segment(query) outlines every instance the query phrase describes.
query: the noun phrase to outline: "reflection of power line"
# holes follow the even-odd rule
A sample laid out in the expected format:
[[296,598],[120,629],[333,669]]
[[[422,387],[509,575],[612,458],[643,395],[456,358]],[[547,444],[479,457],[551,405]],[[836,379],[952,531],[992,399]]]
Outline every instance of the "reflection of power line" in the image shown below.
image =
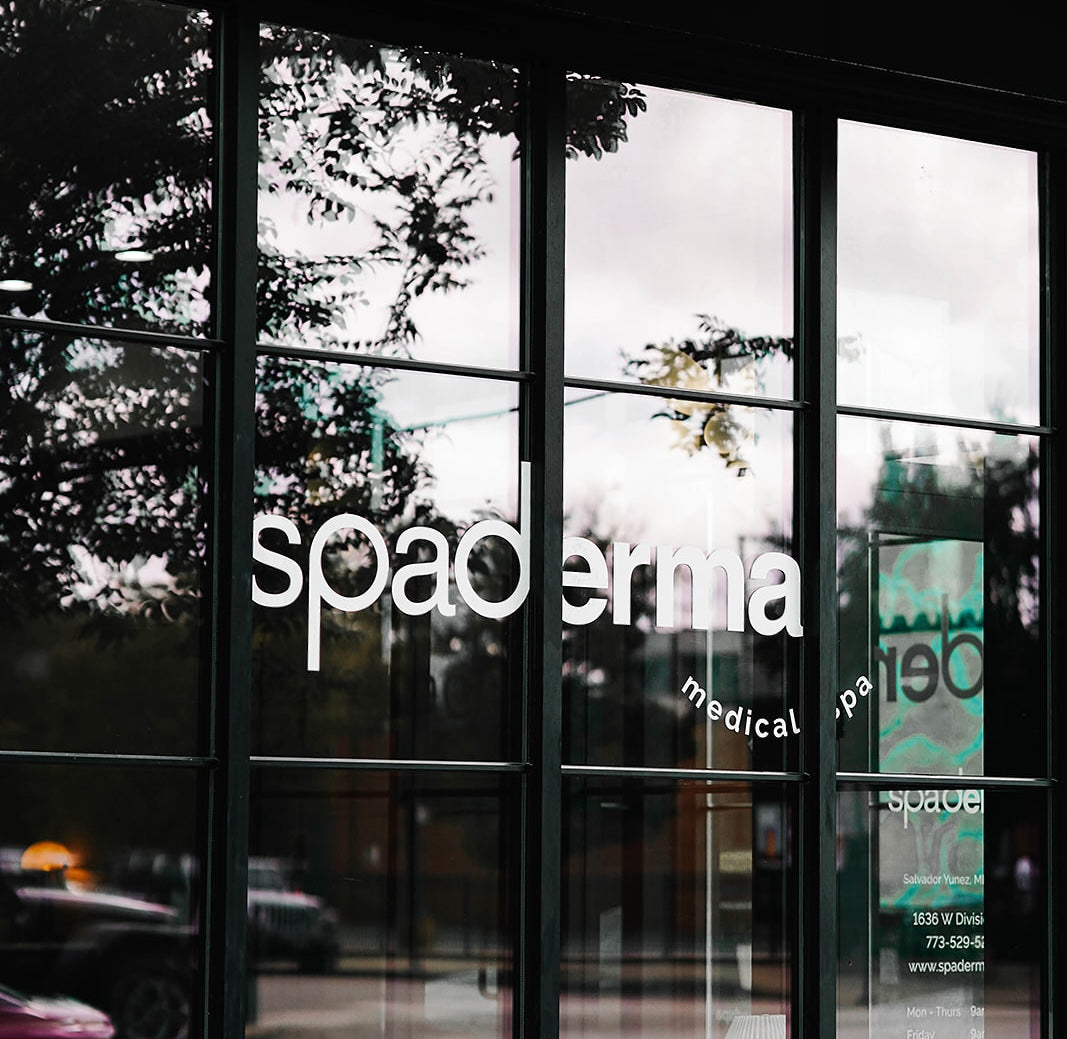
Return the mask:
[[394,426],[395,432],[412,432],[420,430],[427,430],[465,422],[477,421],[501,417],[519,412],[518,405],[507,408],[484,412],[458,416],[416,424],[404,426]]
[[518,404],[507,408],[456,416],[402,426],[393,422],[387,412],[376,404],[369,408],[371,423],[371,507],[376,510],[380,505],[382,490],[385,430],[387,425],[392,433],[396,434],[444,428],[462,423],[488,420],[518,413],[519,409]]
[[570,406],[583,403],[604,397],[609,395],[609,391],[599,391],[587,395],[583,397],[570,399],[564,401],[564,407]]
[[[460,423],[498,418],[519,412],[519,406],[515,405],[507,408],[451,417],[407,425],[389,424],[392,430],[399,433],[440,428]],[[589,394],[583,397],[564,401],[564,407],[586,402],[610,395],[606,390]],[[371,411],[372,419],[376,430],[383,426],[387,420],[387,413],[375,406]]]
[[[518,404],[507,408],[450,417],[424,422],[405,425],[395,424],[384,409],[376,404],[368,408],[371,421],[371,454],[372,508],[377,508],[380,503],[383,472],[385,430],[387,426],[393,434],[431,430],[469,422],[482,421],[517,414],[520,410]],[[608,391],[597,391],[585,396],[564,401],[564,407],[587,402],[609,395]]]

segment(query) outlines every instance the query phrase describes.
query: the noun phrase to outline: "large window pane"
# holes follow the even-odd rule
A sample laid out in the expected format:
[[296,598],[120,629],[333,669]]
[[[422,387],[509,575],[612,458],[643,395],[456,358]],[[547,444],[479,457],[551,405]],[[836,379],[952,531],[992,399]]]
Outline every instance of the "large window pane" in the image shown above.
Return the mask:
[[511,1033],[515,910],[511,890],[517,850],[511,802],[516,791],[513,779],[492,776],[258,771],[254,781],[249,892],[250,953],[255,974],[249,1034],[314,1039],[327,1035],[430,1037],[508,1037]]
[[792,227],[791,118],[788,112],[648,86],[640,87],[575,76],[568,83],[569,122],[567,188],[566,371],[575,377],[637,379],[662,385],[792,397]]
[[791,898],[793,802],[780,785],[665,784],[590,778],[565,784],[561,1036],[572,1037],[626,1036],[653,1039],[720,1039],[737,1036],[788,1034],[791,955],[787,922],[796,911]]
[[894,1039],[911,1031],[912,1039],[932,1032],[939,1039],[980,1039],[983,1035],[1023,1039],[1040,1033],[1041,974],[1047,946],[1045,903],[1044,793],[943,786],[935,789],[845,790],[839,794],[838,878],[839,918],[838,1036],[842,1039]]
[[516,367],[518,356],[518,253],[517,72],[509,67],[427,51],[268,25],[261,32],[259,330],[265,340],[301,347],[336,347],[498,367]]
[[799,733],[799,709],[791,681],[802,625],[799,569],[792,557],[792,422],[789,414],[708,403],[663,401],[643,395],[570,393],[565,415],[564,760],[570,763],[673,767],[780,768],[793,758]]
[[844,122],[839,125],[838,272],[839,398],[842,403],[963,417],[1036,424],[1039,420],[1039,279],[1037,161],[1034,153],[896,129]]
[[263,360],[258,379],[256,624],[253,741],[257,754],[495,760],[515,753],[520,696],[518,637],[530,568],[518,513],[517,394],[513,385],[417,373],[385,373],[354,366]]
[[147,0],[113,0],[97,5],[67,0],[17,0],[5,10],[0,65],[0,94],[4,99],[0,224],[0,313],[201,335],[208,330],[207,284],[212,230],[210,184],[212,154],[210,21],[205,13]]
[[841,767],[847,770],[950,775],[1043,775],[1046,770],[1046,697],[1040,620],[1040,559],[1043,551],[1038,492],[1039,450],[1036,438],[996,435],[980,431],[843,418],[839,425],[840,676],[843,688],[838,703]]
[[[189,770],[4,765],[0,772],[6,803],[0,821],[0,982],[31,994],[55,993],[82,1000],[109,1013],[123,1039],[179,1039],[195,1030],[195,993],[201,987],[195,935],[203,901],[196,851],[197,776]],[[57,1034],[37,1030],[38,1022],[24,1035]]]
[[202,424],[204,365],[199,353],[7,330],[0,334],[0,574],[5,589],[0,607],[0,664],[5,678],[0,748],[147,753],[193,753],[196,749],[201,661],[200,598],[206,541],[204,442]]

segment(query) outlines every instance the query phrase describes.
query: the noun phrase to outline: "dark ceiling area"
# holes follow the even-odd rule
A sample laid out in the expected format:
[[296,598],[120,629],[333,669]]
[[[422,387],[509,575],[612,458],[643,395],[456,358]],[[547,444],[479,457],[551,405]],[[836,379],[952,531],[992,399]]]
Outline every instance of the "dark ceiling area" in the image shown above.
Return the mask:
[[689,0],[530,0],[511,6],[574,20],[586,27],[598,26],[603,33],[628,35],[652,28],[674,31],[682,35],[827,59],[835,63],[855,64],[1058,100],[1067,100],[1067,77],[1062,36],[1052,24],[1050,7],[1027,4],[988,6],[918,0],[901,0],[890,5],[828,0],[693,3]]

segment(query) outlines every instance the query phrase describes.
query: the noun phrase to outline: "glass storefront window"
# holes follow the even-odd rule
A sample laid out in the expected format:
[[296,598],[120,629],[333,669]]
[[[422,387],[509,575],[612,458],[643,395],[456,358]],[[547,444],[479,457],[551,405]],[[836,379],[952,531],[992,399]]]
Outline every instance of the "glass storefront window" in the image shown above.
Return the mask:
[[568,83],[568,122],[567,213],[566,372],[573,377],[638,380],[650,384],[785,398],[792,397],[793,330],[791,119],[789,112],[643,85],[635,86],[572,75]]
[[840,403],[973,419],[1036,424],[1039,419],[1039,276],[1037,158],[1035,153],[903,130],[842,121],[839,126],[838,379]]
[[840,933],[838,1037],[849,1039],[928,1033],[947,1039],[976,1039],[981,1036],[1029,1036],[1039,1032],[1041,960],[1045,944],[1043,820],[1046,812],[1044,793],[961,787],[913,788],[901,789],[843,789],[838,798],[838,889],[840,902],[850,908],[841,918]]
[[18,0],[4,14],[0,82],[5,111],[3,186],[5,200],[0,221],[0,314],[195,335],[209,332],[209,267],[212,233],[213,126],[209,111],[212,78],[211,21],[207,13],[147,0],[114,0],[96,5],[66,0]]
[[788,1034],[791,957],[788,922],[794,910],[791,894],[793,799],[781,784],[674,784],[603,777],[569,781],[565,786],[561,1036],[713,1037]]
[[858,701],[839,716],[841,765],[845,770],[954,775],[1041,775],[1045,769],[1045,695],[1040,618],[1040,561],[1044,545],[1039,507],[1040,449],[1036,438],[911,423],[875,421],[841,418],[838,479],[841,681],[859,692]]
[[[441,13],[301,12],[225,3],[208,13],[153,0],[13,0],[0,18],[0,188],[0,781],[0,985],[91,1005],[76,1012],[116,1039],[313,1039],[354,1034],[399,1039],[683,1039],[976,1039],[1049,1033],[1061,806],[1054,694],[1061,417],[1057,364],[1065,193],[1053,113],[1001,98],[991,125],[963,87],[913,111],[852,68],[798,79],[796,63],[720,64],[718,44],[655,33],[650,62],[628,67],[625,46],[598,71],[547,9],[498,11],[475,31]],[[844,113],[909,123],[909,130],[835,120]],[[950,136],[975,126],[996,145]]]
[[[1044,587],[1048,524],[1043,511],[1048,456],[1040,422],[1037,156],[1033,153],[901,130],[841,123],[839,177],[838,398],[852,413],[837,420],[839,678],[851,688],[835,700],[840,770],[848,774],[838,790],[838,1037],[968,1038],[1038,1034],[1047,935],[1044,905],[1049,722]],[[1009,788],[981,777],[1013,777]]]
[[519,691],[517,636],[529,577],[519,512],[516,388],[507,384],[420,373],[391,373],[351,366],[262,359],[259,382],[256,586],[257,611],[253,728],[256,753],[393,758],[504,758],[515,745]]
[[[81,1001],[106,1012],[124,1037],[185,1035],[195,1015],[202,971],[196,947],[203,904],[203,884],[197,850],[198,779],[191,770],[3,764],[0,769],[5,805],[0,824],[0,982],[32,995],[51,994]],[[105,1035],[90,1023],[78,1027],[76,1004],[40,1002],[35,1016],[14,1035],[56,1035],[47,1028],[63,1028],[68,1034]],[[46,1019],[58,1009],[64,1013],[50,1025]],[[19,1028],[21,1022],[5,1022],[5,1028]]]
[[434,52],[267,25],[261,31],[259,262],[259,330],[262,339],[287,346],[335,348],[512,369],[518,362],[518,252],[517,73],[513,68]]
[[0,547],[4,595],[0,610],[0,657],[4,672],[4,710],[0,725],[0,743],[8,749],[143,753],[195,753],[198,747],[202,576],[207,548],[207,449],[203,428],[204,356],[196,351],[3,329],[0,333]]
[[[779,768],[795,757],[799,704],[791,694],[796,655],[791,648],[802,630],[800,572],[792,569],[792,423],[789,414],[707,402],[663,401],[643,395],[592,393],[571,389],[565,401],[564,757],[568,763],[662,767]],[[679,412],[674,418],[664,414],[664,405]]]
[[460,1035],[504,1039],[509,1035],[514,987],[512,886],[516,852],[513,777],[467,774],[441,775],[263,769],[256,771],[249,868],[249,933],[251,968],[255,974],[249,1036],[282,1031],[293,1039],[319,1037],[325,1028],[365,1035]]

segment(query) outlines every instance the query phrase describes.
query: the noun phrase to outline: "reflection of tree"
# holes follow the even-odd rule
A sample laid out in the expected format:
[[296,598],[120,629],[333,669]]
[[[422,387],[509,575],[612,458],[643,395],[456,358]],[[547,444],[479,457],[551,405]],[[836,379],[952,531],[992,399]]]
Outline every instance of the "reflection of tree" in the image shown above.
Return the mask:
[[[404,352],[419,335],[411,305],[426,293],[451,291],[468,283],[471,265],[485,254],[469,223],[473,208],[492,199],[495,187],[486,161],[485,148],[494,139],[516,144],[520,93],[515,70],[506,66],[304,31],[270,28],[263,33],[264,67],[261,108],[261,177],[267,193],[300,199],[309,225],[345,220],[357,227],[363,246],[358,254],[315,257],[279,243],[271,220],[262,222],[260,300],[269,308],[260,325],[269,337],[303,336],[345,342],[345,313],[353,303],[368,302],[374,275],[391,271],[392,296],[383,330],[355,346]],[[626,121],[645,107],[640,93],[628,85],[589,80],[570,109],[566,145],[568,156],[600,156],[626,137]]]
[[[196,621],[199,612],[200,560],[204,558],[206,530],[199,504],[203,494],[200,365],[196,354],[87,343],[67,334],[0,333],[0,395],[7,398],[0,428],[0,566],[5,592],[0,610],[0,654],[6,662],[5,745],[69,749],[81,742],[139,751],[191,749],[195,731]],[[93,666],[85,667],[85,654],[96,648]]]
[[[33,288],[10,298],[21,315],[191,333],[206,330],[211,222],[210,24],[207,15],[159,5],[71,0],[21,0],[0,20],[0,83],[8,103],[0,139],[0,174],[6,193],[0,220],[1,278],[24,277]],[[493,192],[484,157],[488,141],[514,139],[518,98],[515,71],[507,66],[275,27],[262,31],[261,180],[265,193],[300,201],[309,227],[361,217],[358,247],[348,256],[310,256],[277,241],[268,215],[263,218],[258,319],[264,337],[300,344],[339,342],[347,308],[365,297],[364,282],[374,271],[391,271],[388,322],[375,340],[350,345],[403,352],[418,333],[411,307],[419,296],[460,288],[482,250],[468,222],[471,209]],[[21,601],[9,597],[12,616],[28,616],[34,595],[46,608],[68,593],[75,578],[68,552],[76,545],[120,571],[134,556],[163,555],[172,576],[196,572],[204,555],[204,535],[190,473],[203,379],[196,354],[171,354],[169,367],[137,346],[94,346],[72,335],[36,340],[10,334],[3,343],[3,429],[0,459],[0,572],[25,586]],[[319,413],[305,406],[307,390],[294,373],[263,386],[261,430],[270,468],[283,450],[315,442],[315,452],[286,461],[289,479],[259,488],[271,506],[310,517],[315,502],[332,506],[366,485],[366,444],[342,442],[365,431],[374,396],[342,378],[317,389]],[[642,107],[632,87],[591,82],[570,117],[568,152],[599,156],[625,135],[625,121]],[[397,452],[376,486],[380,508],[398,510],[414,484]],[[134,265],[117,258],[117,250],[135,245],[151,255]],[[330,492],[307,496],[304,482],[335,480]],[[323,418],[346,411],[348,425]]]
[[[792,360],[794,347],[792,337],[749,337],[715,317],[699,315],[700,337],[647,345],[642,354],[626,361],[626,369],[647,385],[690,391],[713,391],[752,392],[761,388],[761,368],[765,362],[777,356]],[[679,445],[692,454],[707,447],[716,450],[728,468],[746,468],[742,445],[747,435],[729,405],[715,402],[669,399],[663,416],[670,420],[677,434]]]
[[[2,735],[4,746],[155,753],[195,753],[203,700],[197,624],[209,535],[205,502],[212,470],[210,366],[199,353],[57,331],[2,332],[0,352],[0,574],[4,581],[0,657],[10,664]],[[210,16],[169,5],[79,0],[16,0],[0,18],[0,81],[6,109],[0,132],[0,279],[24,279],[31,287],[2,300],[14,317],[195,335],[212,332],[213,61]],[[258,275],[258,333],[269,341],[406,354],[418,335],[417,300],[463,288],[483,252],[470,215],[492,195],[486,152],[493,142],[514,145],[519,90],[511,67],[273,27],[261,39],[260,175],[264,200]],[[420,494],[430,477],[418,460],[418,436],[398,430],[378,409],[380,384],[361,369],[323,371],[281,362],[262,365],[257,403],[257,509],[287,514],[299,524],[306,544],[324,517],[346,510],[367,515],[388,532],[401,517],[440,528],[454,549],[457,517],[441,517]],[[311,676],[301,665],[307,610],[299,605],[257,615],[257,710],[288,733],[315,729],[329,745],[308,740],[303,749],[343,753],[350,734],[413,726],[431,701],[423,650],[426,617],[388,645],[380,614],[333,615],[328,678]],[[22,775],[7,831],[18,840],[40,823],[58,832],[74,825],[97,846],[132,838],[145,819],[160,827],[193,805],[187,789],[131,801],[86,769],[68,806],[60,782]],[[511,633],[458,617],[450,633],[461,645],[444,695],[458,719],[438,728],[437,743],[504,725],[499,714],[468,702],[489,680],[504,689],[499,642],[506,641],[508,670],[520,666]],[[591,82],[569,116],[568,154],[599,157],[625,135],[625,123],[643,107],[632,87]],[[299,207],[309,230],[338,221],[352,224],[351,254],[307,254],[271,225],[271,196]],[[345,333],[346,312],[381,291],[386,283],[383,327],[358,342]],[[340,538],[325,561],[329,581],[339,590],[360,579]],[[500,576],[491,557],[472,560],[487,596]],[[143,840],[171,846],[146,829]]]

